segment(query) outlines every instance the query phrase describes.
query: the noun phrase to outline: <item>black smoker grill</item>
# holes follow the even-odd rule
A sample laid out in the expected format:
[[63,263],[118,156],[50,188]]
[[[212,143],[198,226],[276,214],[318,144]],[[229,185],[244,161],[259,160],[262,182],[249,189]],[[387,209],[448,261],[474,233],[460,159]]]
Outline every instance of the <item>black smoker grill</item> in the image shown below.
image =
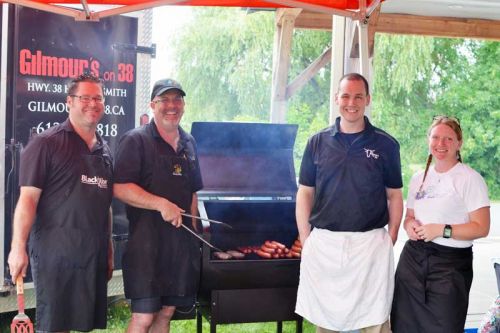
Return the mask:
[[[226,250],[235,250],[239,247],[261,245],[267,240],[275,240],[284,244],[289,248],[298,235],[295,217],[295,194],[297,189],[293,161],[293,147],[297,129],[297,125],[240,123],[194,122],[191,131],[196,140],[204,185],[204,189],[198,193],[200,212],[201,216],[226,222],[231,225],[233,230],[213,224],[204,229],[203,237],[219,248]],[[213,250],[204,244],[202,251],[202,263],[197,322],[197,332],[201,333],[202,315],[210,322],[210,332],[215,333],[217,324],[261,322],[277,321],[277,331],[282,332],[282,321],[296,320],[296,332],[302,332],[302,318],[294,313],[299,275],[300,259],[263,259],[253,253],[240,260],[217,260],[213,255]]]

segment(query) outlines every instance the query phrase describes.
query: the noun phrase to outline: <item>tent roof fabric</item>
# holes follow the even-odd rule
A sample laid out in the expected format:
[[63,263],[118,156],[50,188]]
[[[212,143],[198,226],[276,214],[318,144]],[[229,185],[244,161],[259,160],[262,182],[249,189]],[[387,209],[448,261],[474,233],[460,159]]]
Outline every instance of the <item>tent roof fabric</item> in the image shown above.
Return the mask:
[[[5,2],[73,17],[77,20],[86,20],[97,21],[101,18],[164,5],[203,6],[236,7],[267,8],[300,8],[315,12],[320,12],[331,15],[339,15],[349,17],[355,20],[359,20],[363,19],[373,11],[383,0],[0,0],[0,3]],[[116,8],[95,12],[90,10],[89,5],[112,5]],[[74,5],[81,4],[83,9],[68,8],[67,5]]]
[[[211,6],[234,7],[272,7],[270,8],[288,7],[271,2],[254,0],[188,0],[186,1],[179,2],[175,5],[202,6]],[[331,8],[345,10],[358,10],[360,7],[360,0],[307,0],[300,2],[307,4],[317,5]],[[157,1],[145,0],[87,0],[87,4],[106,5],[132,5],[152,3]],[[34,2],[49,4],[80,4],[81,2],[77,0],[59,0],[55,1],[51,0],[35,0]],[[366,6],[369,7],[374,0],[366,0]]]

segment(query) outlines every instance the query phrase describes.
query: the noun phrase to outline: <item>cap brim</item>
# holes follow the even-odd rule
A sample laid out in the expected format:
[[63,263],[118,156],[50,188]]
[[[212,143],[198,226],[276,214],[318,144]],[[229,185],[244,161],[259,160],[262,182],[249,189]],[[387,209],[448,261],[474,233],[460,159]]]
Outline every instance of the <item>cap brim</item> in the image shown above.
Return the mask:
[[161,89],[156,93],[155,97],[158,96],[159,96],[166,92],[170,90],[176,90],[180,92],[182,96],[186,96],[185,92],[183,90],[176,87],[166,87]]

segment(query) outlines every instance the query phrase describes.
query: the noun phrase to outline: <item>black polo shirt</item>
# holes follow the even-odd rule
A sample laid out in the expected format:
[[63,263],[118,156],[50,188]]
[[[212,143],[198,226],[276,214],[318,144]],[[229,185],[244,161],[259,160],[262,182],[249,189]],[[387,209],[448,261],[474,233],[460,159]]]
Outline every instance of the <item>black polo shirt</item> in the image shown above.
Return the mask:
[[337,118],[335,125],[325,129],[309,139],[303,157],[300,172],[299,183],[306,186],[315,187],[315,196],[309,222],[315,227],[336,231],[367,231],[385,226],[389,219],[387,203],[386,188],[402,188],[402,181],[399,148],[399,144],[392,136],[372,125],[365,116],[365,128],[351,143],[343,138],[340,132],[340,118]]
[[[21,155],[19,185],[22,186],[32,186],[43,190],[37,208],[38,212],[44,211],[46,205],[50,205],[52,200],[59,199],[67,196],[74,183],[80,179],[81,175],[81,155],[95,155],[102,156],[111,173],[112,169],[112,160],[110,150],[108,146],[96,132],[97,144],[90,150],[85,142],[74,130],[68,118],[67,120],[60,124],[50,128],[40,134],[33,137],[22,151]],[[108,179],[108,188],[112,189],[112,179]]]
[[[190,180],[192,193],[196,192],[203,187],[200,169],[196,151],[196,145],[193,137],[188,133],[179,127],[180,138],[179,139],[177,152],[166,142],[161,137],[157,129],[153,118],[150,123],[131,130],[124,134],[120,141],[116,154],[116,158],[114,180],[115,183],[134,183],[147,190],[152,181],[154,163],[157,150],[163,155],[182,156],[186,156],[193,166],[188,176]],[[147,139],[152,138],[157,145],[149,144],[154,142]]]

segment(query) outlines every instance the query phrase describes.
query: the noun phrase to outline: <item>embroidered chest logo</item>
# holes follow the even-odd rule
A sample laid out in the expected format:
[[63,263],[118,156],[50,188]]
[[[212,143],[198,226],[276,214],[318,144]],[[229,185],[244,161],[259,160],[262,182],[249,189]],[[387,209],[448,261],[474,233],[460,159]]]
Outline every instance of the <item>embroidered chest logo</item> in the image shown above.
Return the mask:
[[430,199],[439,198],[445,196],[445,194],[441,193],[440,192],[438,188],[433,184],[429,185],[428,185],[426,189],[421,189],[416,193],[415,198],[416,200],[427,199],[425,198]]
[[367,158],[371,158],[378,159],[379,158],[379,154],[376,154],[374,149],[370,149],[364,148],[365,154],[366,152],[366,156]]
[[88,177],[87,175],[81,175],[81,183],[91,185],[95,185],[99,187],[99,188],[106,189],[108,188],[108,180],[101,177],[96,176],[92,177]]
[[177,176],[182,176],[182,168],[180,164],[174,164],[173,168],[173,172],[172,175]]

